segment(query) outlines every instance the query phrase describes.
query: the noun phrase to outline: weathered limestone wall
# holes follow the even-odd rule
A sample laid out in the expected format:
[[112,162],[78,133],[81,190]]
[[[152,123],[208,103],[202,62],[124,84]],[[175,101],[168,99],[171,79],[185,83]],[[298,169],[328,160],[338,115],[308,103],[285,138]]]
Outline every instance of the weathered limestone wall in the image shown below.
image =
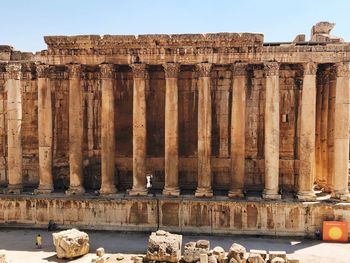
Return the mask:
[[71,199],[60,195],[40,197],[26,196],[4,196],[0,201],[0,226],[14,226],[47,227],[48,220],[53,220],[61,227],[76,227],[90,229],[133,230],[152,231],[160,228],[170,231],[200,233],[247,234],[258,234],[283,236],[314,236],[315,230],[321,228],[323,220],[337,220],[350,221],[350,205],[342,203],[330,203],[326,204],[316,203],[283,202],[265,201],[259,202],[223,200],[195,200],[191,198],[183,198],[179,199],[159,197],[133,198],[120,196],[122,197],[117,199],[101,198],[97,199],[89,198],[81,199],[77,198]]

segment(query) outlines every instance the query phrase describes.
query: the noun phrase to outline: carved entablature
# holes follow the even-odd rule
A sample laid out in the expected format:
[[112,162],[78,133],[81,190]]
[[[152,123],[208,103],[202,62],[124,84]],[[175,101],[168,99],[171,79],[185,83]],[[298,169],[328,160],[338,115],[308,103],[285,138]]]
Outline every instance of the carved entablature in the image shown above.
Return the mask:
[[316,75],[317,71],[317,67],[318,67],[317,63],[311,62],[307,63],[306,63],[303,65],[304,69],[304,75]]
[[39,64],[36,66],[37,78],[48,78],[49,76],[50,66],[45,64]]
[[178,63],[164,63],[163,66],[166,78],[177,78],[180,70],[180,64]]
[[112,64],[104,63],[99,65],[100,71],[100,77],[103,79],[108,79],[113,78],[114,74],[114,65]]
[[135,63],[130,65],[132,69],[133,74],[133,78],[148,78],[148,66],[146,64],[140,63]]
[[247,71],[248,65],[247,63],[242,63],[238,62],[240,63],[236,63],[231,66],[231,68],[233,76],[245,76],[247,75]]
[[266,62],[264,63],[264,67],[265,75],[268,76],[278,76],[279,74],[279,64],[276,62]]
[[198,77],[210,77],[210,76],[212,65],[211,63],[198,63],[200,64],[196,64],[195,67],[196,71],[198,75]]
[[336,76],[339,77],[348,77],[349,75],[349,63],[347,62],[343,62],[335,64],[336,72]]
[[63,55],[67,56],[80,55],[108,55],[119,54],[123,55],[132,54],[136,48],[138,54],[145,54],[149,55],[174,53],[199,54],[204,54],[221,53],[225,51],[224,47],[227,47],[226,52],[256,52],[263,47],[263,35],[250,33],[210,33],[206,34],[185,34],[163,35],[141,35],[137,36],[107,35],[102,36],[96,35],[70,36],[45,36],[44,39],[48,46],[48,55]]
[[6,69],[7,75],[6,77],[9,79],[21,79],[22,75],[21,68],[22,70],[22,66],[21,63],[10,63],[6,65]]
[[81,78],[82,76],[82,72],[81,65],[79,64],[69,64],[67,65],[69,74],[69,78]]

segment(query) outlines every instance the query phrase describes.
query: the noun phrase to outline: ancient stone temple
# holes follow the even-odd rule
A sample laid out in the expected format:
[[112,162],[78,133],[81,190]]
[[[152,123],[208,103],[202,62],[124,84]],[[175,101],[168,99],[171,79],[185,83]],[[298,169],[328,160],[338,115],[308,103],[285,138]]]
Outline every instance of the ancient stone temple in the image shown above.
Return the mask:
[[30,224],[43,227],[50,219],[64,226],[83,226],[87,228],[147,230],[163,227],[170,230],[217,233],[241,233],[289,235],[308,235],[321,226],[323,219],[350,219],[348,180],[349,136],[349,76],[350,44],[329,34],[334,24],[322,22],[313,27],[310,41],[305,40],[305,35],[298,35],[293,42],[266,43],[262,34],[244,33],[189,34],[177,35],[119,35],[45,36],[47,49],[34,54],[16,51],[11,46],[0,46],[0,181],[5,192],[0,195],[0,223]]

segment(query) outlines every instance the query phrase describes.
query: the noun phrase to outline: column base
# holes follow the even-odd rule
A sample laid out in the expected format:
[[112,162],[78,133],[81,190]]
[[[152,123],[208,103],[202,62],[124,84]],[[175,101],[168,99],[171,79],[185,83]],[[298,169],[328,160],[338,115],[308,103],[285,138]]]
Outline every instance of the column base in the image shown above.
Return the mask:
[[51,185],[39,185],[37,189],[34,190],[34,194],[49,194],[53,192],[54,191],[54,187]]
[[196,192],[195,193],[195,197],[200,197],[198,198],[205,197],[209,197],[209,198],[213,197],[213,193],[212,189],[208,188],[197,188]]
[[340,201],[350,202],[350,194],[348,190],[347,189],[345,190],[339,191],[335,191],[331,193],[331,197],[337,199],[342,200]]
[[145,188],[134,188],[130,190],[129,193],[130,196],[147,196],[148,194],[148,190]]
[[74,186],[70,187],[69,188],[65,193],[67,195],[81,195],[85,193],[85,191],[84,187],[80,186],[75,186],[73,187]]
[[243,198],[245,196],[243,192],[243,189],[233,189],[229,191],[228,196],[230,198]]
[[281,195],[277,193],[273,192],[265,191],[265,189],[262,195],[263,199],[277,200],[281,199]]
[[314,192],[312,191],[309,191],[305,192],[298,192],[297,197],[298,200],[303,201],[314,201],[316,200],[316,196]]
[[5,194],[19,194],[21,193],[23,189],[23,185],[21,184],[15,184],[11,185],[8,185],[8,186],[4,191]]
[[166,196],[171,196],[178,197],[180,195],[180,191],[179,188],[175,187],[167,187],[169,188],[164,188],[162,194]]
[[117,192],[117,190],[115,186],[113,185],[114,186],[101,187],[100,191],[99,189],[99,194],[102,195],[109,195],[116,194]]

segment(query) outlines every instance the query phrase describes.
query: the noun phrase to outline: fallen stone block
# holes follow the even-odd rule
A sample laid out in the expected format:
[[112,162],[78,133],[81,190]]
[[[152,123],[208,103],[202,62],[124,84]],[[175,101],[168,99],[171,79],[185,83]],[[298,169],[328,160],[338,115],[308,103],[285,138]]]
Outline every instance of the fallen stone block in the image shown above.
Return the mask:
[[286,258],[287,256],[285,251],[269,251],[269,258],[270,262],[276,257],[282,258],[286,261],[287,259]]
[[259,254],[251,253],[250,253],[247,259],[247,263],[265,263],[265,261]]
[[165,231],[159,230],[156,232],[154,232],[150,235],[148,243],[148,247],[146,256],[146,260],[150,261],[169,262],[178,262],[181,258],[182,235],[171,234],[171,233]]
[[218,246],[216,248],[215,246],[212,252],[215,257],[216,257],[218,262],[223,262],[223,261],[225,257],[225,251],[222,247]]
[[271,263],[285,263],[286,262],[283,258],[279,257],[277,257],[273,258],[270,262]]
[[96,256],[101,257],[105,254],[105,252],[104,248],[99,248],[97,249],[96,250]]
[[245,247],[239,244],[235,243],[233,243],[230,248],[227,256],[231,263],[232,263],[231,260],[232,258],[238,262],[236,263],[240,263],[243,262],[246,251]]
[[0,263],[6,263],[6,259],[5,254],[0,254]]
[[203,254],[208,254],[209,252],[210,246],[210,242],[206,240],[199,240],[196,242],[190,242],[186,243],[184,248],[183,259],[184,261],[189,263],[194,262],[198,262],[200,259],[200,255]]
[[87,233],[80,231],[76,229],[67,230],[52,234],[53,238],[53,242],[55,246],[58,259],[59,258],[73,258],[81,256],[87,254],[89,251],[89,237]]
[[266,262],[267,258],[267,251],[265,250],[258,250],[252,249],[251,248],[250,253],[255,254],[259,254]]

